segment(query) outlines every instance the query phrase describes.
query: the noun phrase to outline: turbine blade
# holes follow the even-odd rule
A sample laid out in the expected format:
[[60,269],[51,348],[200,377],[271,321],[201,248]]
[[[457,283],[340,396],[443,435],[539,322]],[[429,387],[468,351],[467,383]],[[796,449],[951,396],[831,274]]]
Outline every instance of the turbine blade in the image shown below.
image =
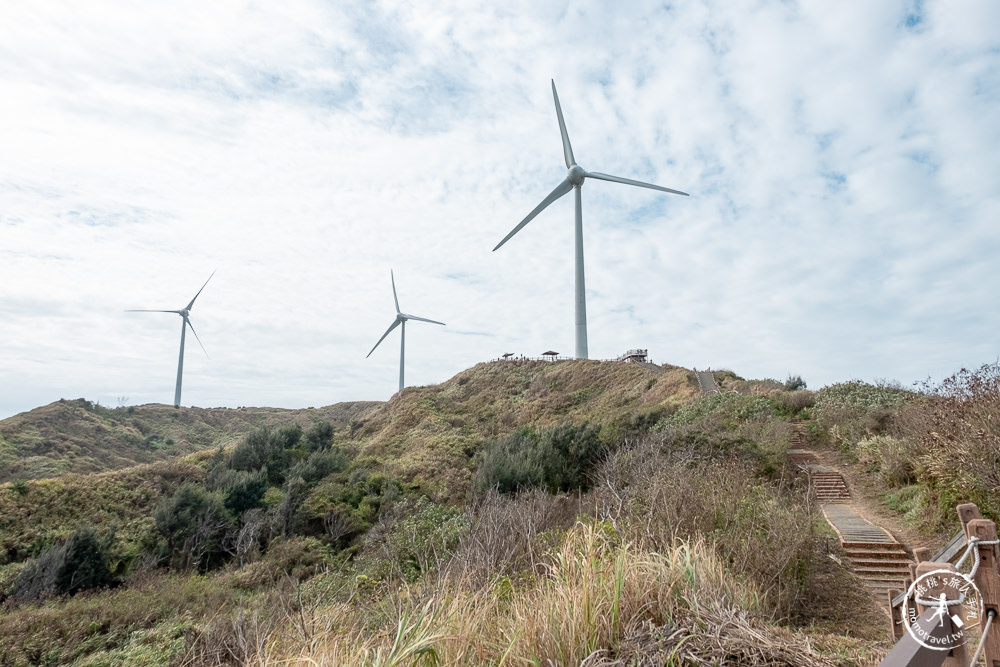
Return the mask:
[[397,313],[400,313],[400,310],[398,302],[397,294],[394,282],[394,275],[392,269],[390,270],[391,276],[393,292],[394,300]]
[[206,356],[206,357],[210,358],[207,351],[202,343],[189,319],[185,317],[184,320],[186,324],[191,330]]
[[567,177],[557,187],[516,226],[493,250],[497,250],[543,210],[552,203],[570,191],[573,186]]
[[431,323],[447,326],[442,322],[432,320],[425,318],[420,317],[406,314],[401,314],[405,319],[412,320],[416,320]]
[[212,272],[212,273],[190,302],[186,307],[187,310],[190,310],[198,297],[208,283],[214,275],[215,271]]
[[572,150],[555,85],[554,80],[552,80],[552,88],[561,136],[564,153],[564,158],[566,163],[566,167],[569,168],[576,163]]
[[170,313],[181,314],[181,311],[177,310],[161,310],[139,309],[127,309],[123,312],[163,312]]
[[602,180],[636,186],[662,191],[685,196],[689,196],[688,193],[652,184],[596,172],[587,172],[586,176]]
[[379,345],[389,334],[394,329],[401,324],[402,320],[396,319],[390,326],[367,355],[366,354],[366,358],[370,357],[370,356]]

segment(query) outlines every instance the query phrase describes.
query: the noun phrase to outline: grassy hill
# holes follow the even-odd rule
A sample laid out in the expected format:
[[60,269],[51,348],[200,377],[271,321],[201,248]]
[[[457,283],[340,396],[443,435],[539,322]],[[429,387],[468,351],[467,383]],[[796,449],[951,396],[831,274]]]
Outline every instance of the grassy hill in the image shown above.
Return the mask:
[[[376,473],[402,484],[408,493],[428,495],[439,501],[461,502],[469,492],[477,454],[484,441],[505,436],[524,426],[549,427],[564,423],[592,423],[609,439],[618,438],[631,429],[648,426],[699,394],[692,374],[683,368],[577,360],[554,362],[498,362],[479,364],[438,385],[407,388],[385,403],[343,403],[309,410],[284,410],[268,408],[206,409],[152,405],[110,410],[82,400],[58,402],[0,422],[5,457],[32,450],[28,443],[63,443],[6,465],[4,478],[20,481],[0,486],[0,565],[20,561],[85,523],[117,531],[123,550],[131,553],[149,525],[153,509],[185,481],[204,481],[212,449],[240,442],[253,428],[303,426],[327,420],[334,428],[334,444],[349,452],[351,477],[361,479]],[[343,479],[333,484],[319,485],[311,495],[311,506],[327,507],[323,495],[344,487]],[[28,468],[48,471],[26,484]],[[135,466],[145,460],[161,463]]]
[[[702,397],[692,372],[679,367],[576,361],[481,363],[436,386],[407,388],[384,403],[349,403],[311,410],[205,410],[151,406],[108,410],[81,400],[57,403],[0,423],[5,460],[30,452],[38,470],[103,469],[29,480],[23,473],[0,488],[0,664],[434,664],[577,664],[593,655],[610,664],[692,663],[863,664],[882,649],[880,631],[841,615],[830,595],[858,583],[826,556],[827,539],[805,486],[785,456],[793,429],[789,418],[809,419],[813,393],[716,373],[725,393]],[[814,418],[817,442],[829,433],[866,435],[884,427],[883,404],[848,415],[853,399]],[[96,561],[98,578],[83,595],[58,583]],[[481,484],[485,472],[508,465],[504,485]],[[154,451],[160,461],[110,470]]]
[[166,459],[214,447],[231,445],[257,427],[295,423],[305,427],[318,421],[328,421],[336,427],[344,426],[380,404],[375,402],[340,403],[322,408],[301,410],[288,410],[272,408],[205,409],[199,408],[176,408],[160,404],[152,404],[109,409],[83,399],[59,401],[0,421],[0,482],[46,478],[71,473],[97,473]]
[[602,362],[586,359],[554,362],[534,361],[480,363],[441,384],[404,390],[357,419],[349,428],[339,434],[337,440],[358,448],[359,456],[378,462],[397,477],[428,494],[444,497],[466,490],[471,477],[473,456],[483,441],[503,437],[526,425],[541,428],[567,423],[588,423],[602,429],[601,438],[609,441],[623,436],[631,429],[647,427],[699,394],[692,372],[679,367]]

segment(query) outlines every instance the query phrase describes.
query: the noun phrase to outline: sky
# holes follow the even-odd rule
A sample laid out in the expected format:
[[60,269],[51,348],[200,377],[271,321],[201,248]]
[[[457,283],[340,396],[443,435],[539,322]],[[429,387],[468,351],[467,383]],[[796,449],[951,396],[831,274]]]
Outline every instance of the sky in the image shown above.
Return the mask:
[[573,353],[573,195],[559,199],[495,253],[491,249],[566,176],[550,81],[555,80],[575,156],[583,168],[684,190],[690,198],[589,179],[582,190],[590,357],[604,359],[644,347],[654,362],[733,371],[746,378],[802,376],[812,388],[852,379],[913,383],[998,359],[1000,219],[1000,4],[994,0],[797,2],[793,1],[563,2],[374,1],[168,2],[16,0],[0,3],[0,419],[59,399],[83,397],[109,407],[173,402],[181,318],[171,313],[129,313],[127,309],[181,309],[215,271],[190,313],[204,351],[187,335],[182,405],[308,407],[352,400],[386,400],[398,389],[399,331],[365,357],[395,317],[390,271],[394,272],[401,311],[447,323],[406,326],[406,384],[430,385],[505,354]]

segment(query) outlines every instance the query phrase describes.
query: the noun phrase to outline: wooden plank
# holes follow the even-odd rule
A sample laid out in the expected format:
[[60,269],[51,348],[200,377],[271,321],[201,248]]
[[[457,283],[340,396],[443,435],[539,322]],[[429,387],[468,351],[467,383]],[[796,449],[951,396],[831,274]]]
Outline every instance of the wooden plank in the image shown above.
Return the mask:
[[[948,656],[948,651],[931,649],[920,644],[908,631],[902,637],[884,659],[879,663],[879,667],[940,667]],[[928,609],[917,619],[916,624],[924,633],[935,638],[943,638],[952,632],[952,621],[947,617],[942,624],[941,619],[936,617],[934,609]]]

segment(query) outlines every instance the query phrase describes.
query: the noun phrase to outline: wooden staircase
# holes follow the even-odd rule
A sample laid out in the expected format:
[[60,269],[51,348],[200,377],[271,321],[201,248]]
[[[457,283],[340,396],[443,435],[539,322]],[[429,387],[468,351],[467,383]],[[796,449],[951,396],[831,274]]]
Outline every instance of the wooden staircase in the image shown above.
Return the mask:
[[905,589],[910,576],[911,557],[908,551],[883,529],[873,524],[860,515],[850,506],[851,494],[842,474],[821,464],[814,453],[806,449],[807,439],[804,424],[792,422],[794,429],[788,454],[790,460],[808,473],[811,486],[826,518],[837,534],[853,570],[876,597],[880,603],[888,607],[888,591]]
[[889,590],[897,591],[906,589],[905,583],[910,577],[910,565],[912,561],[908,552],[900,543],[894,542],[841,542],[844,548],[855,572],[863,581],[881,603],[887,605]]
[[808,467],[811,481],[817,499],[821,504],[830,503],[841,503],[850,502],[851,496],[842,474],[822,466],[813,465]]

